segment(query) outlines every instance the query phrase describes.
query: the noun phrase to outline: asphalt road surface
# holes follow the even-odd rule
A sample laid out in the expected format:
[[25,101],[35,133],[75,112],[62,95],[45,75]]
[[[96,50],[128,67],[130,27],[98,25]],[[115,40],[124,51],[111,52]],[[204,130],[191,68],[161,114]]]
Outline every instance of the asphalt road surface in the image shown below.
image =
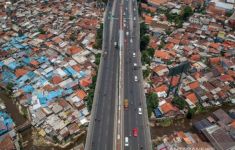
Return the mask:
[[[142,66],[141,61],[141,55],[139,49],[139,22],[138,15],[137,0],[124,0],[124,24],[125,45],[124,43],[125,51],[125,62],[124,81],[125,85],[124,90],[124,98],[128,99],[129,103],[128,109],[124,110],[124,136],[129,138],[129,146],[126,146],[125,149],[134,150],[152,150],[151,143],[150,131],[149,129],[147,115],[145,98],[143,86],[143,80],[141,66]],[[133,128],[137,128],[138,132],[138,136],[136,137],[133,136]],[[143,114],[139,114],[139,108],[141,108]]]
[[[137,2],[136,0],[123,0],[123,6],[120,0],[113,0],[108,3],[105,14],[104,19],[103,44],[102,46],[103,52],[99,69],[93,105],[91,119],[89,126],[85,150],[110,150],[118,148],[115,144],[120,144],[116,139],[118,134],[115,129],[120,126],[117,124],[122,124],[125,126],[121,130],[121,140],[123,144],[121,149],[140,150],[151,150],[151,140],[149,126],[148,127],[147,111],[143,86],[143,80],[141,66],[141,58],[139,48],[139,26]],[[123,113],[119,113],[125,118],[120,122],[122,123],[117,123],[117,111],[117,102],[120,102],[120,89],[124,90],[123,100],[128,98],[129,102],[129,106],[127,110],[121,111]],[[120,35],[119,33],[120,29],[120,23],[123,27],[124,39],[124,45],[121,49],[115,46],[115,42],[119,43]],[[124,67],[123,82],[120,82],[120,71]],[[138,128],[138,137],[133,136],[133,128]],[[124,140],[127,136],[129,140],[128,146],[124,146],[125,142]],[[142,109],[141,114],[138,114],[138,109]],[[120,63],[120,60],[124,60],[124,63]],[[134,62],[138,66],[134,67]],[[123,19],[120,18],[122,14]],[[136,81],[134,80],[136,75]]]
[[114,116],[115,102],[117,99],[118,93],[117,89],[118,77],[119,53],[118,48],[115,47],[114,42],[118,42],[119,36],[119,24],[118,22],[120,5],[117,0],[109,1],[106,11],[104,21],[103,43],[102,47],[103,51],[103,56],[102,54],[101,61],[97,81],[94,98],[91,121],[89,127],[86,144],[86,150],[112,150],[114,145],[113,146],[114,136]]

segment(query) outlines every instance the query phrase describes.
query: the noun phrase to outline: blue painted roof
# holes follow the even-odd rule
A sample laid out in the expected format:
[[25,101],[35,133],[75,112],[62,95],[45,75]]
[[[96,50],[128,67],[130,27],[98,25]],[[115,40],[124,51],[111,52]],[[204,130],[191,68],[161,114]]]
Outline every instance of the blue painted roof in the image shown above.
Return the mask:
[[51,91],[46,97],[48,101],[49,99],[49,101],[57,97],[61,97],[62,95],[62,90],[59,90],[55,91]]
[[27,85],[22,88],[24,92],[28,93],[32,93],[34,90],[34,89],[31,85]]
[[157,118],[162,116],[162,114],[160,110],[158,109],[160,108],[156,108],[155,110],[154,108],[154,113]]
[[83,71],[80,71],[78,77],[79,78],[85,77],[86,75],[87,74]]
[[73,90],[71,89],[67,89],[69,90],[65,90],[64,93],[66,95],[72,94],[73,92]]
[[38,58],[37,61],[41,63],[47,62],[48,60],[46,57],[42,56]]
[[73,68],[69,66],[69,67],[64,68],[69,72],[70,75],[75,75],[79,73],[73,69]]
[[1,68],[4,64],[4,63],[0,61],[0,66]]
[[24,57],[23,60],[24,63],[29,64],[31,62],[31,58],[29,57]]
[[0,111],[0,118],[3,118],[3,120],[0,120],[0,121],[5,127],[5,129],[0,130],[0,136],[6,132],[6,131],[10,131],[13,127],[14,123],[11,117],[6,113],[2,111]]
[[15,61],[13,62],[12,62],[9,64],[8,65],[9,68],[13,70],[14,70],[21,65]]
[[4,83],[8,83],[16,79],[16,78],[15,74],[12,73],[8,71],[3,71],[2,74],[2,78],[1,78]]

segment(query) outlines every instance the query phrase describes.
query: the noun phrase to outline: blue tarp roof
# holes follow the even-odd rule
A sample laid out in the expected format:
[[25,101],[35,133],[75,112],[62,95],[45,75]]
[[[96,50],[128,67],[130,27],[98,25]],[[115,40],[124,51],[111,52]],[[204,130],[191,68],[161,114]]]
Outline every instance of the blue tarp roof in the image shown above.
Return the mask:
[[73,68],[69,66],[69,67],[64,68],[69,72],[70,75],[75,75],[79,73],[73,69]]
[[62,95],[62,90],[59,90],[55,91],[51,91],[46,97],[48,101],[49,99],[49,101],[57,97],[61,97]]
[[78,77],[79,78],[81,78],[85,76],[87,74],[83,71],[80,71]]
[[34,89],[31,85],[27,85],[22,88],[24,92],[28,93],[32,93],[34,90]]
[[0,122],[2,122],[5,127],[5,129],[0,130],[0,136],[7,131],[12,129],[14,124],[13,119],[12,121],[12,117],[11,119],[10,116],[4,112],[2,111],[0,111],[0,118],[3,118],[3,120],[0,120]]
[[64,93],[66,95],[72,94],[73,92],[73,90],[71,89],[67,89],[69,90],[65,90]]
[[9,68],[13,70],[14,70],[21,65],[15,61],[13,62],[12,62],[9,64],[8,65]]
[[4,63],[0,61],[0,66],[1,68],[4,64]]
[[29,64],[31,62],[31,58],[29,57],[24,57],[23,60],[24,63]]
[[15,74],[12,73],[8,71],[3,71],[2,74],[2,80],[4,83],[8,83],[16,79],[16,78]]
[[37,61],[41,63],[47,62],[48,60],[46,57],[42,56],[38,58]]
[[160,108],[156,108],[155,110],[154,108],[154,113],[157,118],[162,116],[162,114],[160,110],[158,109]]
[[54,73],[53,72],[53,71],[50,72],[45,75],[46,78],[50,80],[52,77]]

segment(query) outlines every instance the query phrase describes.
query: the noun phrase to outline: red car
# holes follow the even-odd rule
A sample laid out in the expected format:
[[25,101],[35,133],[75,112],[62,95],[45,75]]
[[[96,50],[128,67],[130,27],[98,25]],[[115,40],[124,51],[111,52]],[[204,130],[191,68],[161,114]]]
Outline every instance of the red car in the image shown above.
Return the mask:
[[135,128],[133,130],[133,136],[136,137],[138,136],[138,130],[139,129]]

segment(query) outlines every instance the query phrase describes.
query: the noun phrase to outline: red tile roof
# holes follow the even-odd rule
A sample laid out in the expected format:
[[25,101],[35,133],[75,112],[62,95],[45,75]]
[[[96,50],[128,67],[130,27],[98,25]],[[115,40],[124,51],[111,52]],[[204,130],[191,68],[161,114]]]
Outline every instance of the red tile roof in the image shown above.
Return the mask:
[[165,114],[171,111],[175,111],[174,106],[170,103],[166,102],[165,104],[161,105],[160,109],[161,107],[161,109],[164,113]]
[[158,58],[165,59],[167,60],[171,58],[170,54],[166,51],[160,50],[156,50],[154,56]]
[[232,77],[230,75],[224,74],[226,75],[221,75],[220,78],[222,81],[232,81],[230,82],[234,81]]
[[68,49],[68,53],[72,55],[73,55],[80,52],[81,50],[82,49],[76,46],[72,46],[72,47]]
[[87,77],[82,79],[79,81],[79,82],[82,87],[88,87],[92,82],[91,78]]
[[189,93],[187,96],[186,94],[186,98],[190,100],[193,104],[196,104],[198,100],[195,94],[193,93]]
[[23,68],[19,68],[21,69],[16,69],[15,74],[17,78],[26,74],[27,72],[28,74],[28,70]]
[[59,76],[55,76],[53,77],[52,78],[52,83],[54,84],[58,84],[64,80]]
[[83,100],[87,95],[83,90],[78,90],[77,92],[76,90],[76,95],[81,99]]
[[155,88],[154,91],[157,92],[163,92],[163,91],[167,92],[168,88],[166,85],[162,85],[160,86]]
[[219,57],[215,57],[213,58],[209,58],[210,63],[213,64],[218,64],[220,62],[221,58]]
[[197,81],[195,81],[193,82],[188,85],[191,89],[195,89],[199,87],[199,82]]

